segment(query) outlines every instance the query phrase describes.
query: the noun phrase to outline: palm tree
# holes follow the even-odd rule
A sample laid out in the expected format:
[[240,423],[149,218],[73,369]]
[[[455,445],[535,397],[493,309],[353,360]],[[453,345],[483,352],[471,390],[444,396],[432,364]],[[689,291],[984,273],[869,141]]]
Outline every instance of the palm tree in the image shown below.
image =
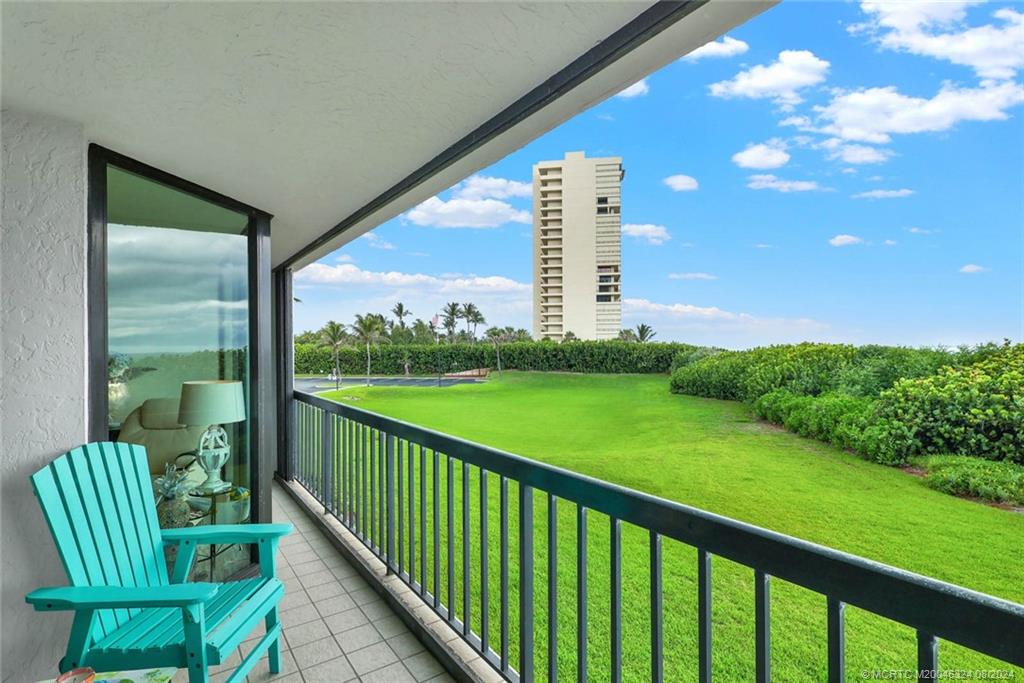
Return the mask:
[[413,343],[419,344],[435,342],[435,330],[430,324],[420,319],[416,319],[410,327],[412,333]]
[[634,342],[638,341],[636,333],[631,329],[622,329],[617,338],[620,341],[630,342]]
[[566,331],[563,335],[561,340],[563,343],[568,342],[578,341],[578,337],[571,331]]
[[652,340],[656,335],[656,334],[652,327],[644,323],[642,323],[637,325],[636,330],[636,338],[638,342],[645,343]]
[[472,325],[472,330],[471,335],[474,342],[476,339],[476,331],[478,325],[486,324],[486,319],[475,305],[471,303],[468,303],[463,306],[463,317],[467,323],[467,332],[469,332],[469,326]]
[[405,328],[404,318],[412,315],[411,311],[405,307],[402,302],[397,302],[391,310],[398,320],[398,326],[403,329]]
[[357,314],[355,322],[351,327],[353,333],[358,341],[365,344],[367,361],[366,378],[366,385],[370,386],[371,357],[370,352],[370,346],[386,340],[382,315],[368,313],[364,315]]
[[455,339],[455,333],[458,321],[462,316],[462,307],[456,302],[448,302],[442,310],[442,325],[446,331],[449,343],[453,343]]
[[332,351],[334,363],[334,375],[336,383],[336,390],[340,381],[339,356],[340,348],[348,343],[348,336],[345,331],[343,326],[335,321],[332,320],[327,322],[321,332],[321,336],[320,340],[323,345],[329,347]]
[[490,327],[485,333],[485,338],[489,340],[495,347],[497,363],[497,372],[501,373],[502,368],[501,363],[500,346],[509,339],[507,330],[510,328],[501,329],[496,327]]
[[[460,313],[460,317],[466,321],[466,333],[469,334],[470,330],[470,325],[475,317],[480,317],[479,309],[472,302],[462,304]],[[475,332],[473,336],[475,337]]]

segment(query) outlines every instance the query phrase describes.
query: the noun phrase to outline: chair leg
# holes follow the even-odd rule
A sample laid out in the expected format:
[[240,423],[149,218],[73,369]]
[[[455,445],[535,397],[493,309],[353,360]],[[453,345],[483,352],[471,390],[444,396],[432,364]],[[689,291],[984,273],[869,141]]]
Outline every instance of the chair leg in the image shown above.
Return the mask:
[[189,683],[209,683],[207,665],[205,617],[202,605],[197,608],[187,608],[183,609],[186,663],[188,667],[189,677]]
[[[269,672],[273,674],[280,673],[281,669],[280,636],[278,636],[268,648],[269,668]],[[268,631],[278,624],[278,609],[276,605],[267,613],[265,620],[265,624]]]

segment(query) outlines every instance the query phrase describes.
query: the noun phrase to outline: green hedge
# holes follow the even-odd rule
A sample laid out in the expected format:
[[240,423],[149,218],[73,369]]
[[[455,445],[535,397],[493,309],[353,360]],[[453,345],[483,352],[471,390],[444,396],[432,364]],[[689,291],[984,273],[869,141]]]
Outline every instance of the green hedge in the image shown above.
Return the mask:
[[883,423],[903,425],[907,431],[903,438],[903,447],[913,454],[954,454],[976,456],[988,459],[1024,462],[1024,344],[1006,347],[1000,352],[967,367],[944,368],[929,377],[901,380],[880,395],[876,409],[876,418]]
[[994,462],[976,458],[961,456],[930,456],[916,461],[926,472],[924,480],[929,487],[949,494],[980,498],[991,501],[1024,505],[1024,467],[1010,462]]
[[804,343],[756,348],[744,351],[727,351],[709,354],[690,363],[680,363],[673,370],[672,391],[714,398],[752,401],[776,389],[786,389],[801,395],[815,395],[836,391],[858,396],[876,396],[902,378],[928,376],[945,365],[961,365],[991,356],[999,348],[992,345],[952,352],[939,349],[917,349],[873,345],[854,347],[850,345]]
[[949,453],[1020,462],[1024,459],[1024,345],[990,345],[954,351],[873,346],[859,347],[823,344],[801,344],[760,348],[741,352],[721,352],[678,367],[672,374],[671,387],[675,392],[752,402],[755,413],[794,432],[855,451],[876,462],[903,466],[912,456]]
[[[637,343],[614,341],[579,341],[560,343],[530,341],[509,343],[500,346],[503,369],[592,373],[667,373],[675,356],[699,348],[691,345],[676,343]],[[481,342],[473,344],[448,344],[414,345],[382,344],[371,347],[371,374],[404,375],[406,360],[413,375],[431,375],[480,368],[496,368],[495,347],[491,344]],[[333,355],[327,347],[311,344],[295,344],[295,372],[303,374],[327,374],[333,369]],[[366,348],[346,347],[339,351],[339,366],[344,375],[361,375],[366,373]]]

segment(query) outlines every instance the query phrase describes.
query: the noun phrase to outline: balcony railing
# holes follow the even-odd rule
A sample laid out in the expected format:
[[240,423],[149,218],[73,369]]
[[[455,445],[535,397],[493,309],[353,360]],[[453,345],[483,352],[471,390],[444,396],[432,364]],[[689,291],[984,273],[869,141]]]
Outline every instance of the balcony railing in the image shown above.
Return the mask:
[[[755,578],[754,623],[755,679],[770,681],[771,645],[770,587],[776,577],[821,595],[827,612],[827,680],[844,681],[845,649],[844,608],[849,604],[915,629],[919,677],[931,679],[938,668],[938,640],[949,641],[1018,666],[1024,666],[1024,606],[646,494],[302,392],[295,392],[294,477],[331,513],[508,681],[535,681],[537,660],[543,660],[548,680],[555,680],[558,666],[559,510],[567,505],[575,522],[576,634],[574,656],[578,681],[588,678],[588,624],[593,606],[588,594],[588,517],[605,515],[608,525],[608,570],[607,625],[610,681],[621,681],[623,672],[622,525],[638,526],[646,533],[649,558],[649,599],[644,606],[649,632],[649,679],[664,681],[663,541],[670,540],[697,548],[697,671],[701,682],[711,681],[712,643],[712,557],[716,555],[749,568]],[[535,647],[535,602],[546,606],[546,649],[540,654]],[[546,567],[534,567],[537,529],[547,546]],[[490,595],[494,560],[498,564],[499,595]],[[518,569],[516,584],[509,584],[512,568]],[[518,538],[513,549],[509,522]],[[535,521],[535,507],[541,507],[542,518]],[[517,594],[517,610],[509,601]]]

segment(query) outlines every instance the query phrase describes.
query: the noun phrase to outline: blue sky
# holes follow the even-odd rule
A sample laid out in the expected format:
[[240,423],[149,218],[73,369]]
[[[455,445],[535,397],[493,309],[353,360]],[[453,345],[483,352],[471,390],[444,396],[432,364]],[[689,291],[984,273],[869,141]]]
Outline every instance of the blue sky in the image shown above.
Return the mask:
[[623,157],[623,263],[624,325],[648,322],[659,338],[738,347],[808,339],[859,343],[954,344],[1024,337],[1024,90],[1024,15],[1015,4],[793,2],[777,6],[697,54],[671,63],[623,93],[578,116],[464,182],[298,273],[295,329],[316,329],[330,318],[349,323],[356,312],[387,310],[400,299],[418,316],[428,320],[447,301],[474,301],[492,324],[531,327],[531,240],[529,184],[532,164],[576,150]]

